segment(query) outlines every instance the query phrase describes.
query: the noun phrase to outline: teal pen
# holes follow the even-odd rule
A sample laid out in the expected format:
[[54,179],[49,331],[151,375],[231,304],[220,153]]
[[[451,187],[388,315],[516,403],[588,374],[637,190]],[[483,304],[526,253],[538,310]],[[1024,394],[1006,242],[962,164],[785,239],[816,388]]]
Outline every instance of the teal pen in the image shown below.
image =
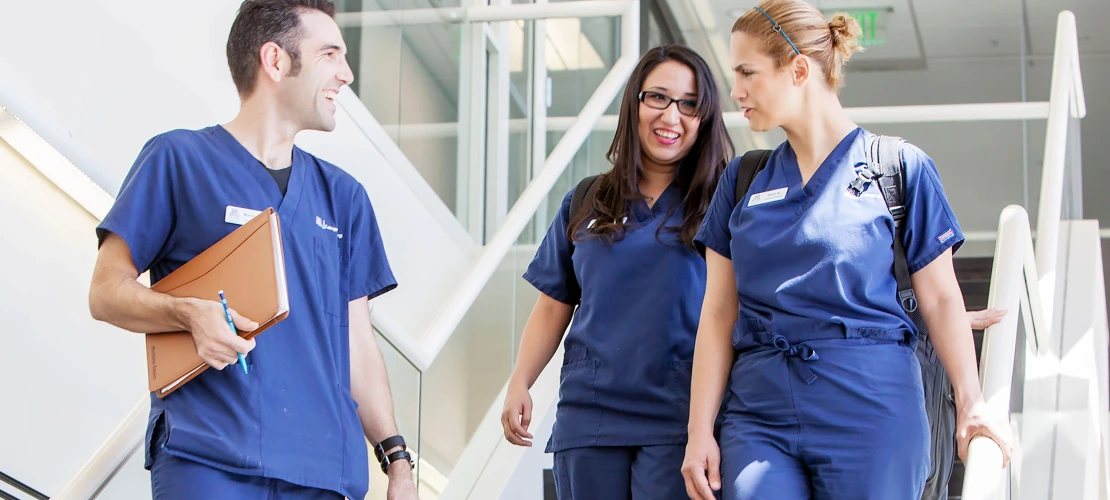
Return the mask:
[[[234,325],[227,302],[222,289],[217,293],[219,293],[220,300],[224,310],[226,319],[233,333],[238,334],[237,330]],[[238,353],[238,361],[242,368],[245,374],[249,374],[249,372],[245,361],[245,357],[243,353]]]

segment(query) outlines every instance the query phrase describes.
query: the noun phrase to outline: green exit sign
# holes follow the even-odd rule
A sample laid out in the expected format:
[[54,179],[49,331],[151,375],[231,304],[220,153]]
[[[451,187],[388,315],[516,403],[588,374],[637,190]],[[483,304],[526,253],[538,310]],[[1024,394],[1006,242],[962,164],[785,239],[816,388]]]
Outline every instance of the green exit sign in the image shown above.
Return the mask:
[[869,46],[880,45],[886,41],[878,37],[878,25],[880,12],[876,10],[860,11],[848,13],[858,21],[862,29],[861,44],[865,46]]
[[886,40],[884,36],[885,32],[886,21],[893,10],[892,8],[876,8],[872,9],[846,9],[828,10],[822,13],[827,17],[831,17],[834,13],[843,12],[855,18],[859,23],[862,29],[862,33],[860,43],[864,46],[875,46],[884,44]]

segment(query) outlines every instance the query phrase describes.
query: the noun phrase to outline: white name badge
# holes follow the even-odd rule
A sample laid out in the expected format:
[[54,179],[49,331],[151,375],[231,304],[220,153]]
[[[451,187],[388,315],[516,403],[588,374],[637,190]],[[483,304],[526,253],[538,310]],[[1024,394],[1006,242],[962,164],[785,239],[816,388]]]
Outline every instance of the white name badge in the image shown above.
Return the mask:
[[788,187],[778,189],[755,194],[750,196],[748,205],[749,207],[763,204],[783,200],[787,196]]
[[261,213],[261,211],[238,207],[228,205],[225,210],[225,222],[238,225],[243,225],[245,224]]

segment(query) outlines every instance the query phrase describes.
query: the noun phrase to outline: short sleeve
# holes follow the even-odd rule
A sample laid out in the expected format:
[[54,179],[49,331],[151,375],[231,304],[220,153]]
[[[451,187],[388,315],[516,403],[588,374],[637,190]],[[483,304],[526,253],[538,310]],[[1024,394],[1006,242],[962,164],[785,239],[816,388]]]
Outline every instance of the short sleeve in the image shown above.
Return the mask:
[[946,197],[939,174],[932,159],[917,147],[906,144],[902,151],[906,178],[906,215],[903,239],[909,271],[913,273],[925,267],[951,247],[954,253],[962,244],[965,238]]
[[164,252],[176,223],[174,183],[177,159],[170,139],[163,135],[152,139],[144,146],[128,174],[112,207],[96,229],[99,247],[110,232],[122,238],[129,247],[134,265],[140,274],[148,270],[159,256]]
[[573,190],[565,196],[559,209],[535,255],[522,277],[541,292],[560,302],[572,305],[578,304],[581,298],[581,289],[574,272],[572,257],[573,247],[566,234],[570,218],[569,211]]
[[694,240],[695,246],[704,258],[707,247],[727,258],[731,259],[731,233],[728,225],[736,205],[735,194],[738,171],[741,157],[737,157],[728,164],[721,177],[706,214]]
[[351,226],[348,234],[350,255],[348,268],[349,284],[347,299],[349,301],[365,297],[372,299],[395,288],[397,284],[389,264],[377,221],[371,202],[363,186],[359,184],[351,204],[352,208]]

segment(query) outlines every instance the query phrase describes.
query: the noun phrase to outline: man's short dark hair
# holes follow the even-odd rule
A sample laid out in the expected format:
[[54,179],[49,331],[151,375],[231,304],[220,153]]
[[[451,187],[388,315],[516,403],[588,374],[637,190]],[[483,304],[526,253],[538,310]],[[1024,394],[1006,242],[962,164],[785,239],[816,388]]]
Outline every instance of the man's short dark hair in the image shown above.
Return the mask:
[[246,0],[241,4],[230,31],[226,48],[227,58],[233,81],[241,97],[245,97],[253,92],[261,62],[259,52],[262,46],[269,42],[274,42],[291,55],[292,62],[289,76],[297,76],[300,68],[300,55],[297,47],[304,30],[299,15],[307,11],[318,10],[334,18],[336,8],[330,0]]

